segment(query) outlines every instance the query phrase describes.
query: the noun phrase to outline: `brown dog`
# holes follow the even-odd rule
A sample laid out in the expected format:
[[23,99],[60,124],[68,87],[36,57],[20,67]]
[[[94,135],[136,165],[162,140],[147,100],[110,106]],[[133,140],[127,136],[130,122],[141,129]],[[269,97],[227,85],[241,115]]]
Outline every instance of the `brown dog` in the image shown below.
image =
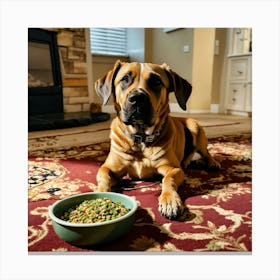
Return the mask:
[[168,218],[175,218],[184,209],[183,204],[177,192],[178,186],[183,183],[184,177],[183,167],[187,166],[196,150],[204,158],[210,168],[219,168],[219,164],[209,154],[207,148],[207,139],[203,130],[194,119],[186,118],[177,118],[169,116],[169,93],[173,91],[181,108],[186,110],[186,103],[191,93],[192,87],[189,83],[174,72],[166,64],[160,65],[134,62],[128,63],[117,61],[113,69],[95,83],[96,92],[103,98],[103,105],[105,105],[112,94],[118,116],[111,122],[111,145],[110,152],[105,162],[100,168],[97,175],[98,191],[110,191],[112,186],[117,184],[118,180],[127,174],[134,179],[147,179],[156,174],[162,175],[162,190],[159,200],[159,212]]

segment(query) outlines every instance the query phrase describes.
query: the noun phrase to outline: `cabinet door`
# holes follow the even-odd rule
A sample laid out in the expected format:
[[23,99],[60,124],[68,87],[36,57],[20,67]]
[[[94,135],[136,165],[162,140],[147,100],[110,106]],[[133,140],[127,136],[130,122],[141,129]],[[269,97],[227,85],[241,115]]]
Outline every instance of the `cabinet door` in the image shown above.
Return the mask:
[[241,59],[232,59],[230,62],[230,72],[229,70],[230,80],[233,81],[242,80],[246,80],[248,76],[248,60],[243,58],[239,58]]
[[244,111],[245,98],[246,94],[246,88],[244,83],[230,83],[229,85],[228,94],[229,92],[228,96],[227,105],[228,109],[235,110]]

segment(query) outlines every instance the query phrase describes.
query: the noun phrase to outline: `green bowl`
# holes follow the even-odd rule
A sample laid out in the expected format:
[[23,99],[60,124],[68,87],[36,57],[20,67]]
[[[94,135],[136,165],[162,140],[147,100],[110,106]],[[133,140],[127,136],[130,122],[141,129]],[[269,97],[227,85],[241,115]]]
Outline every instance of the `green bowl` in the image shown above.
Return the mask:
[[[76,246],[86,247],[94,245],[98,245],[108,243],[114,241],[127,233],[132,228],[135,218],[135,212],[137,208],[137,202],[132,198],[122,194],[110,192],[90,192],[71,196],[56,202],[49,209],[49,215],[52,220],[54,230],[61,239]],[[125,207],[131,209],[128,213],[118,218],[108,221],[96,223],[81,224],[68,222],[61,219],[60,218],[65,211],[83,201],[93,199],[102,198],[107,197],[115,202],[121,202]]]

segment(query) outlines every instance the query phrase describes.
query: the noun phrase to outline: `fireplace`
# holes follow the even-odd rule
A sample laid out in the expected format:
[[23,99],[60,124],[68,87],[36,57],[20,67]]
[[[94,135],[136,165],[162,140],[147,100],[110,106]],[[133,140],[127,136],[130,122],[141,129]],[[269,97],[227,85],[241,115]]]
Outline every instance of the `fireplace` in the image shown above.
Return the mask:
[[67,128],[88,125],[94,123],[108,120],[111,115],[101,112],[91,112],[90,107],[88,94],[85,41],[84,29],[80,28],[53,28],[49,29],[29,28],[28,31],[28,132],[34,131]]
[[60,70],[59,57],[56,35],[56,32],[44,30],[36,28],[29,28],[28,33],[28,109],[29,115],[57,113],[63,113],[63,106],[62,83]]

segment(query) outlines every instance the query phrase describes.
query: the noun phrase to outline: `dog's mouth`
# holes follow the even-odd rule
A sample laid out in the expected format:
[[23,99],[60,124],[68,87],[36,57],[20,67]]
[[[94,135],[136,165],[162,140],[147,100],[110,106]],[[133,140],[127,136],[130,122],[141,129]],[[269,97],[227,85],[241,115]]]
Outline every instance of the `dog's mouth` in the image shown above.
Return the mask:
[[153,116],[154,114],[152,105],[148,96],[145,92],[141,91],[138,91],[131,93],[128,97],[122,109],[121,119],[126,125],[139,126],[146,126],[148,127],[153,125]]

